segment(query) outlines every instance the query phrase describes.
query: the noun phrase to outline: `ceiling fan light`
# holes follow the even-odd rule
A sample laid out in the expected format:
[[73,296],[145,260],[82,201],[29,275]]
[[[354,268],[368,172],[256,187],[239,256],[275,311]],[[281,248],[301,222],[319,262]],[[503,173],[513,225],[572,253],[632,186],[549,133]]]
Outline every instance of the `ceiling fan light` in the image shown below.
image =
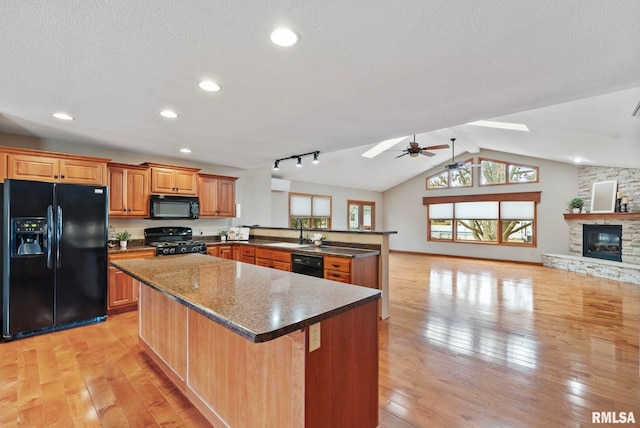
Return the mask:
[[419,154],[420,153],[414,152],[410,153],[409,152],[410,157],[417,157]]

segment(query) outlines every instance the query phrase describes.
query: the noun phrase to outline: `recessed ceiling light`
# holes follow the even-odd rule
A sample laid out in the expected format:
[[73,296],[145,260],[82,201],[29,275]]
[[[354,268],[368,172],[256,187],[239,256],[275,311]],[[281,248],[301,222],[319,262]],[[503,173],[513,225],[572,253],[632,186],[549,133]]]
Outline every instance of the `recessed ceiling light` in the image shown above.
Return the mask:
[[580,157],[576,157],[572,159],[574,160],[573,161],[576,163],[582,163],[582,159]]
[[402,137],[386,140],[381,142],[361,155],[368,158],[373,158],[375,157],[384,151],[395,145],[407,137]]
[[489,121],[482,120],[468,123],[466,125],[470,125],[486,127],[512,130],[522,131],[529,132],[528,127],[524,124],[520,124],[503,122]]
[[191,153],[191,150],[188,148],[182,148],[181,147],[180,152],[185,153]]
[[292,46],[297,43],[298,39],[298,35],[293,31],[289,29],[285,28],[280,28],[273,31],[270,36],[273,43],[279,46],[288,47]]
[[74,120],[74,117],[62,112],[58,112],[53,114],[54,117],[61,120],[66,120],[71,121],[69,120]]
[[178,114],[171,110],[164,110],[160,112],[160,116],[161,115],[166,118],[170,118],[173,119],[178,117]]
[[208,80],[204,80],[199,83],[199,87],[204,90],[210,92],[216,92],[221,90],[221,87],[216,83],[212,81]]

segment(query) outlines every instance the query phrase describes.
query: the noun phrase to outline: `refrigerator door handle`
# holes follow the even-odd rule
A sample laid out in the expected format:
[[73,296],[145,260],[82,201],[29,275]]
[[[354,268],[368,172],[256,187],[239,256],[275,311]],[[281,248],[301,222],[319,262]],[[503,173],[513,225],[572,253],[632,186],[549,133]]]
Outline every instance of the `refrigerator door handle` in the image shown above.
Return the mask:
[[54,230],[53,219],[53,208],[50,204],[47,209],[47,234],[46,238],[47,258],[47,268],[52,269],[52,242]]
[[62,237],[62,233],[63,215],[62,209],[58,204],[57,208],[56,231],[56,265],[58,268],[61,266],[60,253],[60,241]]

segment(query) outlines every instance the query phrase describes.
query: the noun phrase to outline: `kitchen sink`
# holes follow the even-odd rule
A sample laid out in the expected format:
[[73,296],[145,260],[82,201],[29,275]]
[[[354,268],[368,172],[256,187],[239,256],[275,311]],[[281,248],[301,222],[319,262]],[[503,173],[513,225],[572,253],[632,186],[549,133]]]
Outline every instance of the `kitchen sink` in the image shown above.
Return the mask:
[[309,244],[302,244],[287,242],[276,242],[278,243],[274,243],[264,244],[267,246],[279,247],[284,248],[301,248],[308,247],[311,245]]

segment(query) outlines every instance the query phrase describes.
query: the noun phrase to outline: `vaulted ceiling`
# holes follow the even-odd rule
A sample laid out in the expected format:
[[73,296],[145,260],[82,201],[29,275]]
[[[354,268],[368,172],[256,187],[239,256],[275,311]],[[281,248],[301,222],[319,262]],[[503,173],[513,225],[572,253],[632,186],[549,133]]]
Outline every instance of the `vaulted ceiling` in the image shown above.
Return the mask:
[[[633,0],[603,1],[459,1],[438,2],[258,0],[254,1],[208,0],[153,2],[118,0],[95,2],[53,0],[0,3],[0,49],[3,58],[0,70],[0,131],[70,141],[249,169],[270,167],[276,159],[319,149],[321,163],[295,169],[294,162],[283,164],[277,177],[382,191],[451,159],[450,150],[439,150],[437,156],[393,159],[399,152],[385,152],[371,160],[359,155],[382,140],[416,134],[419,145],[447,144],[455,136],[457,152],[489,149],[570,162],[578,156],[586,163],[636,168],[640,155],[640,117],[630,116],[640,100],[640,2]],[[272,29],[287,25],[300,35],[300,43],[288,48],[276,46],[268,39]],[[464,125],[483,118],[527,124],[531,132],[507,131]],[[216,81],[223,90],[212,93],[202,91],[197,83],[205,78]],[[180,116],[172,120],[159,116],[161,109],[174,109]],[[76,119],[62,122],[51,115],[63,110]],[[391,149],[404,149],[408,139]],[[178,152],[187,146],[191,154]]]

